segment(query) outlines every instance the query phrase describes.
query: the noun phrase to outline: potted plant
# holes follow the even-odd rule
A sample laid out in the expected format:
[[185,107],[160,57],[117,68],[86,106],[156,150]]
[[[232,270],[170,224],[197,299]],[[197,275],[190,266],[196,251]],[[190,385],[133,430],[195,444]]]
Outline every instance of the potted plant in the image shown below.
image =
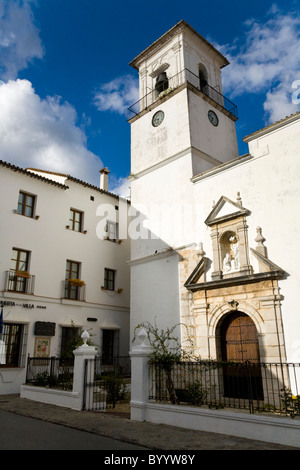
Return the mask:
[[85,282],[81,280],[77,279],[70,279],[68,280],[71,286],[83,287],[81,286],[85,285]]
[[18,277],[29,278],[30,276],[29,272],[24,270],[17,270],[16,272],[16,276]]

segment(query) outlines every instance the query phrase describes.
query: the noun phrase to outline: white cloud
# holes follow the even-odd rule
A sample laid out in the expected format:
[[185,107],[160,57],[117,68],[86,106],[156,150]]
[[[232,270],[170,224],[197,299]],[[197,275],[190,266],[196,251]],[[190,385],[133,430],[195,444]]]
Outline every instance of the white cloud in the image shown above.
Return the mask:
[[0,78],[3,80],[16,79],[20,70],[25,69],[32,60],[36,58],[41,59],[45,53],[39,36],[39,31],[35,25],[31,7],[33,1],[29,0],[19,1],[21,0],[0,0]]
[[30,81],[17,79],[8,81],[0,86],[0,159],[24,167],[33,167],[45,170],[65,173],[99,186],[99,170],[104,166],[99,158],[87,149],[86,136],[76,124],[77,117],[75,109],[68,103],[63,101],[58,97],[48,97],[43,100],[35,92]]
[[130,188],[131,184],[127,177],[123,177],[119,178],[115,181],[113,176],[111,183],[110,181],[111,192],[112,192],[123,198],[128,199],[130,198]]
[[35,0],[0,0],[0,159],[23,167],[33,167],[45,170],[65,173],[99,186],[99,170],[104,166],[99,158],[87,149],[87,139],[83,129],[77,127],[77,117],[75,109],[68,102],[63,102],[60,97],[49,97],[42,99],[37,95],[30,81],[18,79],[18,72],[26,67],[35,59],[43,58],[44,52],[38,30],[35,24],[32,9]]
[[219,50],[229,59],[230,65],[223,70],[224,93],[230,93],[231,98],[246,93],[266,93],[266,99],[264,105],[267,120],[273,122],[299,110],[299,106],[292,102],[292,83],[300,77],[300,49],[299,45],[300,33],[300,16],[293,13],[282,14],[274,5],[269,12],[266,23],[260,23],[250,19],[244,24],[248,29],[245,36],[245,41],[241,45],[241,39],[234,41],[233,45],[219,46]]
[[94,101],[96,108],[100,111],[113,111],[121,114],[125,114],[128,107],[136,102],[139,98],[138,91],[138,80],[131,75],[124,75],[126,76],[119,77],[105,84],[102,84],[99,89],[95,94]]

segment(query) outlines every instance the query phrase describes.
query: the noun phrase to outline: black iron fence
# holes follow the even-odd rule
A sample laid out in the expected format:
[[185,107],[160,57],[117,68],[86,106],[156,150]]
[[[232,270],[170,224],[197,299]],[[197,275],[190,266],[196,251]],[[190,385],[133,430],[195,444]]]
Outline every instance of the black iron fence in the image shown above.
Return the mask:
[[131,360],[129,356],[119,356],[112,358],[109,362],[108,359],[104,360],[100,357],[96,357],[95,360],[86,360],[85,369],[85,390],[84,395],[85,397],[84,410],[102,410],[116,407],[116,404],[129,403],[130,399],[131,373]]
[[56,388],[64,390],[72,390],[73,385],[73,381],[74,359],[65,359],[57,357],[51,357],[47,358],[41,357],[28,357],[26,379],[26,384],[29,384],[37,386],[52,388]]
[[227,98],[217,89],[212,87],[207,84],[203,85],[199,76],[196,75],[188,69],[184,69],[172,77],[168,78],[167,80],[163,85],[161,91],[155,88],[127,109],[127,119],[129,120],[151,105],[155,103],[174,90],[185,83],[189,83],[194,87],[231,114],[237,119],[238,117],[238,107]]
[[243,363],[206,361],[197,362],[180,362],[170,366],[159,363],[150,363],[150,399],[163,402],[196,406],[207,406],[211,408],[228,408],[247,409],[250,413],[259,412],[270,412],[287,415],[293,418],[300,415],[300,364],[290,363],[262,363],[256,364],[248,362]]

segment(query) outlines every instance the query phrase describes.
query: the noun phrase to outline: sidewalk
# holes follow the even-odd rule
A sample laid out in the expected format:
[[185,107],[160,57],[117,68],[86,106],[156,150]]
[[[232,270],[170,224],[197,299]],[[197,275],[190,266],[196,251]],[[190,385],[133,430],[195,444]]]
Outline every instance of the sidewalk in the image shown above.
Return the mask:
[[105,412],[93,412],[77,411],[66,408],[36,402],[21,398],[17,395],[0,395],[0,409],[14,413],[85,431],[112,438],[125,442],[138,444],[151,450],[174,450],[178,451],[211,450],[296,450],[296,448],[284,446],[278,444],[268,443],[213,433],[202,432],[164,425],[131,421],[126,414]]

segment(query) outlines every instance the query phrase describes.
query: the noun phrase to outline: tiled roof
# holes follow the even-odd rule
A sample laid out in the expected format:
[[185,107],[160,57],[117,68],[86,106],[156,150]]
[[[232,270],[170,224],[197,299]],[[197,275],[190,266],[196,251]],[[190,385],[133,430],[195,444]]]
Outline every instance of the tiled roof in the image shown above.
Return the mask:
[[102,193],[115,198],[118,199],[122,199],[117,195],[111,192],[107,191],[104,190],[96,186],[81,180],[71,176],[72,175],[67,175],[67,179],[76,183],[80,184],[84,186]]
[[248,135],[243,138],[244,141],[247,142],[257,137],[258,137],[259,134],[263,134],[276,129],[284,125],[290,121],[297,120],[300,116],[300,111],[299,111],[273,123],[267,126]]
[[[34,171],[64,177],[68,180],[83,185],[81,186],[87,187],[98,192],[102,193],[115,198],[118,199],[122,199],[122,198],[112,192],[106,191],[96,186],[82,180],[76,178],[68,174],[39,169],[35,168],[26,168],[26,172],[30,173],[30,171],[34,172]],[[35,174],[37,173],[33,173],[31,174]]]
[[55,185],[56,186],[62,189],[68,189],[68,186],[65,185],[54,181],[50,179],[36,174],[28,171],[27,170],[7,162],[0,160],[0,166],[5,167],[15,172],[18,172],[33,178],[38,179],[49,184]]

